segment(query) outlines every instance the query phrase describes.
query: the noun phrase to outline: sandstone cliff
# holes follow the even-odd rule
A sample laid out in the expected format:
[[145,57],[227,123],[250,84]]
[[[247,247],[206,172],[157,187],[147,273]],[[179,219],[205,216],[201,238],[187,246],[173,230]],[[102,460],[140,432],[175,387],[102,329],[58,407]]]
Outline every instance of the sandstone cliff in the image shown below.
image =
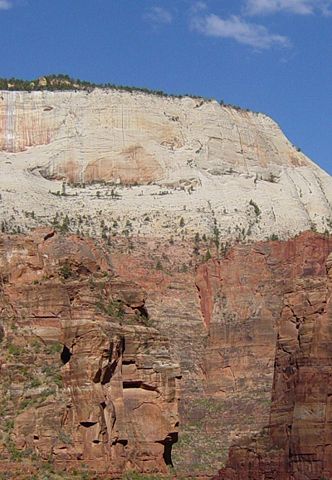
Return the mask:
[[269,420],[257,436],[243,441],[232,447],[227,465],[216,478],[233,480],[240,479],[257,480],[262,478],[296,480],[332,478],[331,428],[332,360],[331,342],[332,302],[332,254],[327,255],[331,247],[306,242],[304,246],[302,262],[297,264],[294,275],[282,286],[282,307],[276,325],[277,338],[274,365],[274,374]]
[[[177,472],[187,477],[214,475],[225,463],[220,479],[251,479],[314,480],[331,475],[329,427],[331,287],[326,267],[332,247],[332,179],[289,142],[276,124],[266,116],[194,98],[162,98],[146,94],[96,89],[92,91],[46,92],[0,92],[0,216],[2,233],[27,232],[42,224],[48,227],[24,236],[2,235],[0,246],[1,429],[0,470],[20,468],[19,460],[33,470],[49,461],[62,469],[84,468],[117,476],[128,470],[165,473],[173,461]],[[324,235],[308,231],[292,239],[293,235],[306,229],[326,231]],[[257,241],[279,237],[288,241]]]
[[[159,244],[152,241],[147,245],[137,243],[132,250],[120,252],[121,246],[114,247],[113,264],[119,275],[125,279],[132,278],[148,292],[146,305],[153,316],[155,327],[169,337],[173,355],[180,362],[182,377],[180,388],[180,428],[179,441],[174,447],[174,462],[179,472],[194,475],[212,474],[217,467],[228,460],[228,448],[248,437],[261,434],[271,423],[271,407],[279,394],[285,396],[284,402],[292,402],[292,393],[288,394],[288,389],[277,385],[275,367],[281,337],[290,331],[295,340],[297,334],[301,335],[301,344],[294,344],[294,348],[302,349],[319,328],[321,314],[325,319],[327,329],[332,316],[325,303],[331,299],[327,289],[326,262],[332,248],[332,238],[307,232],[286,242],[271,241],[237,246],[227,252],[225,256],[196,266],[188,244]],[[314,385],[308,377],[300,388],[306,388],[310,392]],[[305,448],[311,448],[313,441],[302,432]],[[324,342],[324,354],[317,365],[325,365],[324,355],[329,358],[329,351]],[[286,313],[293,308],[297,305],[298,321]],[[283,407],[276,399],[276,415]],[[309,424],[305,420],[303,428],[306,433]],[[239,470],[239,478],[246,478],[243,471]],[[308,393],[308,403],[316,400]],[[320,401],[324,404],[326,398],[323,393]],[[294,432],[294,443],[299,437]],[[307,355],[304,350],[299,355]]]
[[[219,105],[216,101],[207,101],[185,97],[181,99],[109,90],[96,89],[91,92],[86,91],[54,92],[26,92],[0,91],[0,187],[2,199],[0,206],[5,229],[27,230],[41,223],[48,224],[55,215],[69,215],[71,231],[101,232],[98,212],[102,211],[105,224],[110,227],[117,221],[118,229],[124,230],[129,221],[133,232],[160,236],[181,235],[180,221],[182,217],[187,231],[204,233],[211,237],[217,229],[221,238],[264,239],[272,234],[287,237],[306,229],[332,230],[332,179],[290,143],[273,120],[265,115]],[[78,223],[81,214],[90,215],[89,223]],[[62,190],[63,180],[71,185]],[[61,197],[51,195],[58,192],[66,194]]]
[[101,244],[73,237],[62,237],[49,230],[39,230],[27,238],[2,237],[0,241],[0,264],[1,280],[0,301],[1,323],[1,470],[10,470],[10,462],[22,461],[33,470],[50,461],[59,467],[68,470],[88,465],[89,470],[117,474],[129,469],[145,472],[165,472],[172,461],[172,444],[177,440],[178,420],[178,391],[179,367],[170,356],[168,339],[149,326],[149,313],[145,305],[146,294],[132,282],[123,282],[115,276],[107,253]]
[[286,242],[271,241],[233,247],[224,257],[196,265],[188,244],[165,244],[137,239],[132,245],[125,239],[115,239],[111,247],[111,261],[105,244],[72,236],[64,237],[49,230],[38,231],[29,237],[3,237],[1,243],[1,350],[2,428],[1,468],[18,459],[43,463],[50,459],[59,468],[74,468],[85,463],[93,471],[118,473],[129,468],[147,472],[165,472],[172,461],[177,472],[185,476],[213,475],[227,459],[230,447],[230,458],[220,478],[240,479],[273,478],[316,480],[321,476],[331,475],[329,444],[330,347],[331,287],[326,267],[330,268],[331,237],[307,233]]

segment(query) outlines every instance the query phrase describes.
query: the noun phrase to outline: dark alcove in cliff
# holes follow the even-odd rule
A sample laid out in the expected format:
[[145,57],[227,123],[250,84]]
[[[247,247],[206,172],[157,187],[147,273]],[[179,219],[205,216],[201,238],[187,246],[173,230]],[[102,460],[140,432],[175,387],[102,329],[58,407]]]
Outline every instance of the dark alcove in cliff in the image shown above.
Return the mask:
[[64,364],[68,363],[72,355],[72,354],[69,349],[65,344],[61,353],[61,360],[63,364]]
[[169,434],[164,441],[160,442],[164,445],[164,449],[163,458],[165,462],[166,465],[169,466],[173,467],[172,454],[172,450],[173,444],[177,442],[178,440],[178,434],[179,433],[176,432]]

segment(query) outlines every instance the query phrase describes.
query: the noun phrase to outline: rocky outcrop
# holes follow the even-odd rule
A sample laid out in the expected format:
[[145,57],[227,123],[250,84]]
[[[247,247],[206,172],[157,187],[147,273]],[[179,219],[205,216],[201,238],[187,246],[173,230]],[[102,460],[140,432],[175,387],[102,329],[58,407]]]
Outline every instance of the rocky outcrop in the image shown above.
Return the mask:
[[[271,241],[236,246],[226,252],[224,257],[197,264],[196,268],[189,266],[196,260],[190,254],[190,246],[185,244],[168,245],[164,244],[134,245],[130,255],[117,253],[113,255],[114,269],[125,279],[134,278],[148,293],[148,309],[152,312],[156,328],[170,337],[172,352],[181,365],[182,377],[180,392],[180,430],[179,441],[174,447],[174,459],[177,470],[196,475],[213,474],[227,460],[229,447],[251,437],[266,440],[266,429],[270,424],[271,407],[274,403],[275,364],[278,339],[289,327],[295,336],[296,325],[282,326],[282,320],[291,298],[295,298],[299,308],[320,311],[319,296],[323,304],[326,293],[326,276],[325,263],[332,246],[331,237],[307,232],[287,242]],[[300,293],[302,287],[309,290],[308,298]]]
[[25,464],[51,459],[59,467],[75,469],[85,464],[102,474],[116,476],[129,468],[145,472],[164,472],[172,460],[180,473],[193,476],[212,475],[229,459],[221,478],[315,480],[330,474],[329,409],[331,290],[325,266],[332,247],[332,189],[331,178],[293,146],[270,117],[195,98],[174,98],[106,89],[75,91],[0,92],[0,212],[2,233],[28,232],[41,225],[48,226],[25,237],[2,235],[0,245],[1,438],[0,467],[24,458]]
[[[181,99],[161,97],[138,93],[127,93],[114,90],[96,89],[92,92],[45,92],[25,92],[1,91],[1,150],[12,153],[21,152],[35,146],[58,144],[58,158],[48,162],[45,174],[64,177],[73,182],[90,181],[85,175],[86,169],[90,170],[91,181],[121,178],[123,183],[136,181],[140,183],[163,178],[173,164],[178,163],[177,168],[185,168],[186,160],[191,160],[196,165],[216,176],[226,172],[228,168],[238,169],[243,174],[253,169],[263,175],[267,173],[266,166],[274,167],[276,175],[282,165],[298,167],[310,166],[308,159],[294,148],[281,133],[277,125],[265,115],[220,105],[215,101],[208,101],[186,97]],[[140,157],[147,168],[149,162],[147,156],[151,156],[150,176],[139,178],[139,172],[130,180],[131,173],[125,169],[121,174],[121,163],[127,158],[128,166],[133,167]],[[67,151],[63,148],[67,142]]]
[[[332,360],[331,344],[332,336],[331,323],[332,319],[331,292],[331,240],[313,238],[308,235],[288,243],[287,249],[283,248],[286,262],[280,263],[279,255],[274,254],[272,264],[278,275],[279,306],[274,327],[276,348],[271,353],[272,362],[269,373],[273,375],[271,386],[271,402],[262,421],[261,428],[254,437],[237,441],[231,449],[226,468],[221,470],[218,478],[226,480],[244,479],[248,480],[269,479],[297,480],[330,478],[332,474],[331,451],[331,386]],[[252,415],[260,415],[259,411],[253,406]],[[254,384],[258,386],[259,382],[255,380]]]
[[146,307],[146,293],[132,282],[123,281],[115,276],[109,256],[102,244],[72,236],[64,237],[46,229],[37,231],[29,237],[2,237],[0,241],[0,264],[1,280],[0,301],[1,323],[1,465],[20,460],[36,464],[50,461],[62,469],[81,468],[85,463],[90,470],[115,474],[131,469],[143,472],[165,472],[172,461],[172,444],[177,441],[178,423],[178,384],[180,376],[179,366],[172,360],[169,349],[169,341],[150,325],[149,313]]
[[[40,224],[48,224],[57,216],[68,215],[70,232],[78,229],[88,235],[93,231],[102,234],[99,215],[102,210],[105,225],[110,229],[116,220],[120,232],[127,229],[128,221],[134,234],[181,238],[182,230],[180,224],[182,217],[187,231],[227,239],[264,239],[274,234],[285,239],[305,229],[332,230],[332,179],[291,144],[274,121],[265,115],[221,105],[216,102],[190,98],[174,98],[112,90],[95,89],[91,91],[50,92],[46,91],[23,92],[1,91],[0,96],[0,210],[3,221],[3,231],[26,231]],[[89,212],[89,222],[80,222],[80,217]]]
[[18,459],[42,466],[50,457],[58,468],[75,469],[84,464],[101,475],[105,472],[116,474],[132,468],[142,472],[164,472],[172,461],[178,473],[187,476],[212,476],[226,461],[219,478],[236,479],[280,478],[284,480],[314,480],[331,475],[329,433],[331,282],[331,237],[307,232],[287,242],[271,241],[234,246],[221,256],[202,263],[193,245],[139,239],[115,238],[111,245],[73,236],[63,236],[45,228],[27,237],[2,236],[0,251],[1,291],[1,456],[0,468]]

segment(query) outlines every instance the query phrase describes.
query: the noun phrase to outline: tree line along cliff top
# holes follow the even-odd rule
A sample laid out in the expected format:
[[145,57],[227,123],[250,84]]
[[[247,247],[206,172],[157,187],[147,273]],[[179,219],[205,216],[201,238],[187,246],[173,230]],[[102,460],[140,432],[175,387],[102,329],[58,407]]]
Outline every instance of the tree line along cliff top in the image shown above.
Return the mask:
[[[187,93],[183,94],[171,94],[161,90],[151,89],[144,87],[139,87],[122,85],[118,85],[111,83],[98,83],[72,78],[68,75],[64,74],[51,74],[53,75],[42,76],[33,80],[27,80],[15,78],[0,78],[0,90],[7,91],[24,91],[28,92],[41,91],[85,91],[90,92],[97,88],[101,89],[110,90],[124,91],[132,93],[143,93],[163,97],[176,98],[180,99],[186,97],[200,99],[205,102],[213,101],[215,99]],[[219,100],[220,105],[242,111],[251,111],[250,109],[244,108],[237,105],[227,104],[222,100]]]

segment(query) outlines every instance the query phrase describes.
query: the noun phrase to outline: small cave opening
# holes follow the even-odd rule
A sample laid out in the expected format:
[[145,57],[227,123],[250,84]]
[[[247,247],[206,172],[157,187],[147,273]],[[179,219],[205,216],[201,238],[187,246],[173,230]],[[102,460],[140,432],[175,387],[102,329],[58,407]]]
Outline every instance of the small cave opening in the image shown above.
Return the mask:
[[121,445],[126,446],[128,445],[128,440],[124,439],[119,439],[118,438],[117,443]]
[[55,231],[52,231],[48,233],[44,236],[44,241],[48,241],[47,240],[54,237],[55,233]]
[[143,382],[141,381],[123,381],[123,387],[124,389],[135,388],[141,388]]
[[168,435],[164,441],[160,442],[163,446],[164,444],[164,449],[163,458],[166,465],[167,466],[173,467],[172,454],[172,450],[173,444],[177,442],[178,440],[178,434],[177,432],[173,432]]
[[123,389],[140,388],[145,390],[154,391],[158,391],[157,387],[153,385],[150,385],[139,380],[130,380],[128,381],[123,381]]
[[88,422],[80,422],[80,425],[86,428],[89,428],[95,425],[96,425],[97,422],[90,422],[86,421]]
[[60,356],[63,364],[67,364],[69,362],[72,355],[69,348],[65,345],[64,346]]
[[129,365],[136,364],[136,361],[133,359],[123,359],[122,364],[125,365]]
[[4,328],[0,323],[0,343],[4,340],[5,336],[5,332]]
[[84,265],[79,265],[77,269],[77,273],[80,275],[85,276],[87,276],[91,274],[91,271]]
[[117,337],[118,337],[115,342],[115,350],[113,342],[111,344],[110,351],[112,351],[114,350],[118,356],[124,355],[122,354],[124,353],[126,346],[125,337],[123,336]]

